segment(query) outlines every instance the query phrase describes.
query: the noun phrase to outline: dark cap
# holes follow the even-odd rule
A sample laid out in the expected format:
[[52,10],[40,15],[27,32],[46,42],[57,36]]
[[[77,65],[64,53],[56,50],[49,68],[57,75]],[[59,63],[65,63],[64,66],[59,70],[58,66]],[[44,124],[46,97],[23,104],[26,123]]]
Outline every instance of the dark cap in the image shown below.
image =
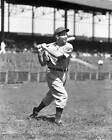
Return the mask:
[[60,27],[56,29],[54,33],[54,35],[58,35],[65,31],[66,32],[70,31],[69,30],[69,29],[62,27]]

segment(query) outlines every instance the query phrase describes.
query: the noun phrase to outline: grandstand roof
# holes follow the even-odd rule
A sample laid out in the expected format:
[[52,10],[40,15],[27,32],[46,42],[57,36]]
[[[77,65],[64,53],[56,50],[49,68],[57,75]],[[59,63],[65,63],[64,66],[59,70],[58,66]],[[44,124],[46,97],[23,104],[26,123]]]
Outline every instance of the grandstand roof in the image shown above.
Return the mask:
[[93,11],[98,11],[103,12],[108,11],[112,11],[112,1],[110,0],[6,0],[6,2],[16,4],[30,5],[37,6],[37,7],[40,6],[45,6],[58,8],[67,9],[79,9]]

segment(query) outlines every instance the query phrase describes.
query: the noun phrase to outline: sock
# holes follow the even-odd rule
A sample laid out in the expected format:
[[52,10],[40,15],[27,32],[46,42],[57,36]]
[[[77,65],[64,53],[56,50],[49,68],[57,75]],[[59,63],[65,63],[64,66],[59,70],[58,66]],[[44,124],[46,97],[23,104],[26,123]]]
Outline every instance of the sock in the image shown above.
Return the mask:
[[33,113],[37,113],[41,111],[45,106],[46,108],[46,106],[43,102],[43,100],[39,105],[38,107],[34,107],[33,109]]
[[63,108],[56,107],[56,114],[55,121],[60,121],[63,110]]

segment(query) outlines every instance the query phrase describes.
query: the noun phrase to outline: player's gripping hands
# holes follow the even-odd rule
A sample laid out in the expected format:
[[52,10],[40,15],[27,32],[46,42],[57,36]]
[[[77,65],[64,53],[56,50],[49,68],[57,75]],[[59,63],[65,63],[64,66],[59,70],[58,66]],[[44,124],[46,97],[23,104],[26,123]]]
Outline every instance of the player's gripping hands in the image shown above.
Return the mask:
[[42,43],[42,44],[37,45],[38,52],[40,52],[46,50],[47,46],[47,44],[46,43]]
[[35,43],[33,44],[35,48],[37,48],[38,53],[39,52],[42,52],[44,50],[46,49],[43,49],[47,47],[46,43],[43,43],[38,45]]
[[41,45],[41,49],[46,50],[47,50],[47,44],[46,43],[42,43]]

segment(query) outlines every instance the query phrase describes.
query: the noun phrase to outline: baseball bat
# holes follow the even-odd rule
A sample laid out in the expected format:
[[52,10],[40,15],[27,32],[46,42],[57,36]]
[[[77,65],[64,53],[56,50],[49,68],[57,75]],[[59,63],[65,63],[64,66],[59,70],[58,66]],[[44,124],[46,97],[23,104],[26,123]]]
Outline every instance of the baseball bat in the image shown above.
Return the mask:
[[[75,37],[68,37],[67,40],[67,42],[75,40]],[[52,42],[52,43],[47,44],[47,46],[51,45],[56,42]]]
[[[68,37],[67,40],[67,42],[75,40],[75,37]],[[35,48],[40,49],[41,48],[41,44],[37,45],[35,43],[34,47],[37,47]],[[49,43],[48,42],[47,47],[50,45],[54,44],[56,42],[51,42],[53,43]]]

